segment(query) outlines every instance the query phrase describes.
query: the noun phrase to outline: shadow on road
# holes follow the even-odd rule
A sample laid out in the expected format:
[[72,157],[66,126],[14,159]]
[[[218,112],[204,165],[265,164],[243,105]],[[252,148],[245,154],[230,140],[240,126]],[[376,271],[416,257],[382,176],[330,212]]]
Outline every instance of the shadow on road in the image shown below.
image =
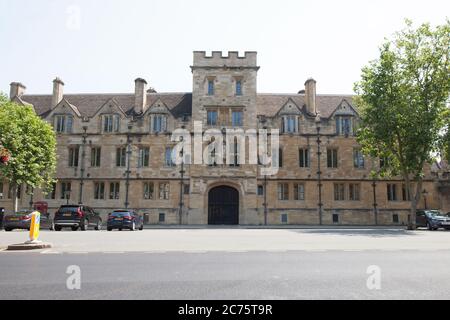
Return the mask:
[[366,229],[308,229],[303,230],[290,230],[291,232],[309,234],[327,235],[342,236],[363,236],[375,238],[392,237],[418,236],[423,232],[413,232],[405,230],[388,230]]

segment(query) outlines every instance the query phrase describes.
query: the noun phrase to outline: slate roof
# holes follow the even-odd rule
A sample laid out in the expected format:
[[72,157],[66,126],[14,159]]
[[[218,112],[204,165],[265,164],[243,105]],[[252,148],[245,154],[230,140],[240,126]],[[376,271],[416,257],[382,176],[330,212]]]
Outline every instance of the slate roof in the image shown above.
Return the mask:
[[[133,113],[134,98],[134,94],[65,94],[64,99],[76,109],[82,117],[91,117],[106,103],[113,98],[121,108],[128,114]],[[275,116],[282,107],[291,99],[301,109],[305,110],[305,96],[300,94],[257,94],[257,114],[269,117]],[[147,96],[147,107],[152,106],[159,98],[164,103],[176,118],[192,114],[192,93],[149,93]],[[351,95],[317,95],[316,102],[318,111],[322,118],[329,118],[344,99],[354,107]],[[52,95],[25,95],[20,98],[25,103],[32,104],[39,115],[44,116],[51,110]]]

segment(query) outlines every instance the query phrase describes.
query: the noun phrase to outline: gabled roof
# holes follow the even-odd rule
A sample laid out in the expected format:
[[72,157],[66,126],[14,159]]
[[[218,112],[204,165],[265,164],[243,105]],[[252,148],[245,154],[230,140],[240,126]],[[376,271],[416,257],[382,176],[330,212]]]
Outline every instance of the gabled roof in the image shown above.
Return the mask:
[[[126,114],[133,114],[133,108],[135,101],[134,94],[68,94],[63,97],[68,103],[76,108],[82,117],[93,117],[102,106],[112,99],[119,105]],[[306,114],[305,101],[305,96],[301,94],[257,94],[257,115],[273,117],[291,100]],[[147,93],[147,108],[151,106],[160,99],[168,108],[174,117],[178,118],[187,115],[192,115],[192,93]],[[343,101],[347,101],[357,112],[356,108],[353,104],[353,100],[351,95],[317,95],[316,102],[318,111],[322,118],[326,119],[330,118]],[[32,104],[39,115],[44,116],[50,112],[52,99],[52,95],[25,95],[20,98],[24,104]],[[310,114],[313,118],[315,115]]]
[[[306,112],[305,108],[305,96],[298,94],[258,94],[257,99],[257,114],[260,115],[270,117],[274,117],[289,100],[292,100],[298,107]],[[355,106],[353,104],[351,95],[316,95],[316,104],[317,110],[320,114],[321,118],[327,119],[331,117],[337,108],[339,107],[343,100],[345,100],[356,110]]]
[[[132,111],[135,101],[134,94],[67,94],[63,97],[70,105],[75,106],[82,117],[93,117],[102,106],[103,106],[113,98],[116,103],[126,113],[130,113]],[[191,113],[192,107],[192,94],[188,93],[149,93],[147,96],[147,106],[151,105],[159,99],[160,99],[176,117]],[[51,111],[52,97],[51,95],[25,95],[21,97],[24,103],[32,104],[39,115],[44,116]]]

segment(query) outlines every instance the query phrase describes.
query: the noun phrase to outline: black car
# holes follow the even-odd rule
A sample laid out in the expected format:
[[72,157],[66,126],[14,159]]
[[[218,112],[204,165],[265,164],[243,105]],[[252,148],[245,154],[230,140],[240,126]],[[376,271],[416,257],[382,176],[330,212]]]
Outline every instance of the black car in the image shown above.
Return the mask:
[[124,229],[128,229],[134,232],[136,229],[143,230],[144,224],[143,217],[138,214],[133,210],[115,210],[108,215],[107,230],[111,231],[114,229],[118,229],[120,232]]
[[425,227],[431,230],[436,230],[440,228],[443,228],[450,231],[450,217],[445,216],[440,212],[436,210],[418,210],[416,217],[416,223],[417,227]]
[[80,230],[85,231],[89,229],[89,227],[93,227],[97,230],[100,230],[102,225],[102,220],[99,214],[91,208],[87,206],[81,205],[62,205],[55,214],[54,223],[54,227],[55,231],[61,231],[62,228],[69,227],[74,231]]

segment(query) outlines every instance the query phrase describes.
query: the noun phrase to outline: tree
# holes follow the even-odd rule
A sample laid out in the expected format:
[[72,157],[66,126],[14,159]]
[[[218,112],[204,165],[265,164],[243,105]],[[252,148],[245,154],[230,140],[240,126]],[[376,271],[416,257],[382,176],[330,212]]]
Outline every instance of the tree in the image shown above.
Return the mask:
[[55,134],[51,126],[43,120],[36,114],[31,106],[25,106],[19,105],[8,100],[6,96],[0,94],[0,146],[10,154],[10,158],[7,164],[0,164],[0,179],[7,180],[12,187],[13,207],[16,213],[18,209],[17,195],[18,185],[24,185],[33,189],[40,188],[47,190],[54,181],[54,177],[56,166],[56,139]]
[[380,169],[380,176],[402,175],[407,191],[411,197],[411,219],[408,227],[414,230],[417,205],[421,195],[424,172],[424,166],[432,161],[434,153],[438,152],[442,142],[442,131],[445,126],[446,102],[449,98],[450,88],[450,21],[433,29],[429,24],[423,24],[415,29],[411,21],[407,20],[405,29],[397,33],[391,41],[387,40],[380,49],[380,57],[362,69],[361,80],[354,85],[357,94],[356,103],[361,110],[362,124],[358,132],[358,141],[361,145],[365,154],[389,160],[389,165]]

